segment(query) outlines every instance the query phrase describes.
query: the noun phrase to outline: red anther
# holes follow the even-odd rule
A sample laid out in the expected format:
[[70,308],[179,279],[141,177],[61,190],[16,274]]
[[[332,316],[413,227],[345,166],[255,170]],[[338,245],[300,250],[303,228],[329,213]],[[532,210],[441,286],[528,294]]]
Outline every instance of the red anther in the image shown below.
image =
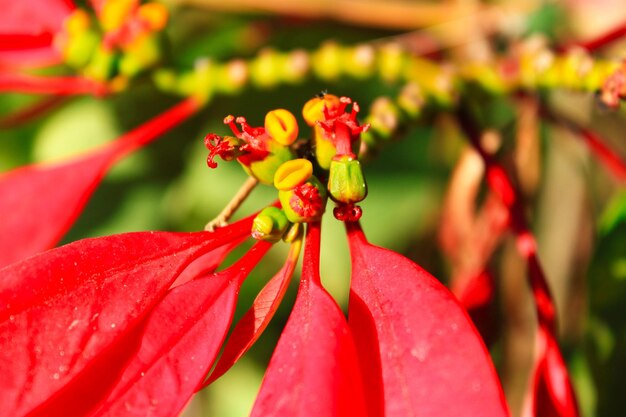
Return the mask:
[[228,125],[235,136],[239,138],[242,138],[242,133],[239,129],[236,124],[240,118],[235,119],[235,117],[231,115],[229,115],[224,119],[224,123]]

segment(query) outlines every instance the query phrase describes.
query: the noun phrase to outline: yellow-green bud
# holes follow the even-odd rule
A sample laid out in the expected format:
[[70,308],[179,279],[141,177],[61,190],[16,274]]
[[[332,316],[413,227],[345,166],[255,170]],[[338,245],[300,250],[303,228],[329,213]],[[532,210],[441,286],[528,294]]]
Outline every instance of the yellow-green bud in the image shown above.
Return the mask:
[[252,227],[252,237],[258,240],[263,240],[273,242],[279,241],[283,236],[287,230],[289,223],[284,211],[274,206],[263,209],[254,219]]
[[335,158],[331,161],[328,186],[328,190],[332,199],[337,202],[348,204],[356,203],[362,201],[367,196],[367,185],[359,161],[348,156],[341,156]]

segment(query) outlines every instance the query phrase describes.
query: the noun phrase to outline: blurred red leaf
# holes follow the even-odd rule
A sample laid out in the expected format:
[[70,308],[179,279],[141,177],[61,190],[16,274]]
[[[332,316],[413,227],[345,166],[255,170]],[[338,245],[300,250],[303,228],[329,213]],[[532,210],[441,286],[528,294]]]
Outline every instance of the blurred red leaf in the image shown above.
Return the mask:
[[3,13],[0,17],[0,66],[18,67],[32,65],[48,65],[60,62],[60,54],[52,46],[55,34],[62,29],[63,22],[75,7],[70,0],[0,0],[0,9]]
[[5,72],[0,72],[0,92],[12,92],[30,94],[50,94],[62,96],[66,96],[88,94],[99,96],[106,94],[108,86],[100,82],[76,76],[57,77],[49,76],[42,76]]
[[333,299],[321,286],[319,275],[319,248],[320,228],[319,224],[309,224],[304,257],[302,278],[298,294],[291,314],[271,360],[251,415],[264,417],[273,416],[313,417],[352,416],[365,416],[362,384],[353,339],[343,314]]
[[[196,257],[249,232],[252,219],[248,218],[214,233],[181,233],[151,232],[133,233],[79,241],[38,255],[0,270],[0,374],[0,403],[5,414],[22,415],[43,404],[40,415],[47,415],[45,401],[70,395],[77,407],[103,394],[136,349],[139,341],[132,330],[162,298],[179,273]],[[72,397],[72,391],[82,389],[87,395]],[[100,381],[98,386],[84,384],[94,380]]]
[[255,299],[252,306],[237,323],[224,347],[223,352],[212,373],[203,386],[207,386],[224,374],[240,359],[259,338],[271,320],[279,306],[285,294],[299,257],[301,241],[299,240],[293,243],[286,262],[279,272],[267,283]]
[[439,282],[416,264],[396,253],[369,244],[357,223],[348,223],[349,239],[352,257],[352,276],[349,312],[349,321],[357,347],[371,416],[410,416],[435,415],[439,417],[452,416],[475,416],[488,417],[509,415],[500,385],[488,353],[465,311],[451,293]]
[[184,101],[106,146],[98,152],[61,164],[46,166],[31,165],[0,175],[0,211],[3,215],[0,221],[0,267],[47,249],[55,245],[77,218],[88,199],[111,165],[133,150],[149,142],[192,115],[199,107],[196,101],[190,99]]

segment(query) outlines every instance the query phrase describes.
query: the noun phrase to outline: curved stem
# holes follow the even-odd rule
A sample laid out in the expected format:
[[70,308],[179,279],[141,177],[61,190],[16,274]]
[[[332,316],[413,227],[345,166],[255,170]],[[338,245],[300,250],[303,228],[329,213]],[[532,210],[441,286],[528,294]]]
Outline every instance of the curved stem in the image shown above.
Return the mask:
[[509,211],[510,221],[510,228],[517,238],[517,246],[520,253],[527,262],[528,268],[528,278],[535,301],[536,312],[539,325],[549,331],[551,335],[556,336],[556,312],[553,299],[547,281],[546,277],[537,255],[536,241],[527,223],[522,195],[509,176],[503,166],[498,163],[482,146],[480,142],[480,131],[467,111],[461,106],[457,112],[460,124],[468,139],[484,161],[487,172],[487,181],[490,188],[499,196],[506,205]]
[[205,225],[205,230],[212,231],[219,227],[222,227],[226,225],[228,221],[250,194],[259,182],[255,177],[249,177],[237,192],[233,198],[229,202],[219,214]]

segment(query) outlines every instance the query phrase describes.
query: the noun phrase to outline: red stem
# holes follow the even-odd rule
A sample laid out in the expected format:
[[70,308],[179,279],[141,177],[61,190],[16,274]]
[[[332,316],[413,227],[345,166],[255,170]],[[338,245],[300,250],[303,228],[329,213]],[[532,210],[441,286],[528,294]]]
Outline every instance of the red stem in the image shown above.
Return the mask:
[[585,142],[589,149],[597,158],[604,167],[620,182],[626,182],[626,161],[614,150],[607,146],[604,139],[594,131],[590,130],[560,116],[554,114],[546,109],[542,109],[542,114],[554,122],[570,130]]
[[575,47],[583,48],[590,52],[593,52],[614,42],[626,36],[626,22],[623,22],[607,32],[595,37],[586,40],[571,42],[557,48],[558,51],[562,52],[568,49]]
[[320,265],[320,250],[321,228],[321,222],[314,222],[307,225],[307,229],[304,254],[303,258],[302,277],[302,282],[309,281],[321,285],[321,281],[319,273]]
[[537,256],[535,239],[528,226],[524,209],[525,205],[520,192],[502,166],[489,154],[482,147],[480,140],[480,131],[462,106],[458,113],[460,124],[470,142],[480,155],[485,163],[487,174],[487,182],[492,191],[502,199],[509,211],[511,231],[516,234],[519,253],[526,259],[528,267],[528,278],[534,298],[539,325],[544,328],[554,337],[556,336],[556,313],[553,300],[545,274]]

